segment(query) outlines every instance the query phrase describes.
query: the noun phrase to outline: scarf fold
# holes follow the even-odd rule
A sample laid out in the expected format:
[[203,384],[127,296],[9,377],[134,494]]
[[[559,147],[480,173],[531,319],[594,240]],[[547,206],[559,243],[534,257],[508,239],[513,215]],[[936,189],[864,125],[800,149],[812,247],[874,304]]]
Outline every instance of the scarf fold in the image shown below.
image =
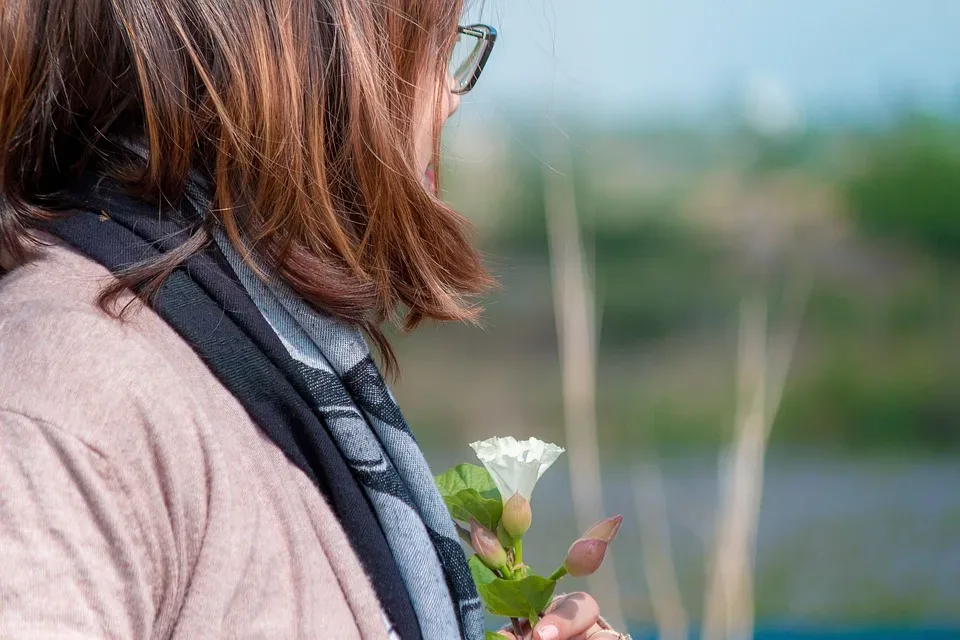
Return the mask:
[[[425,638],[483,638],[483,617],[481,604],[449,513],[437,489],[429,467],[394,398],[379,371],[360,331],[308,306],[288,285],[274,277],[264,283],[244,260],[222,230],[215,227],[213,236],[220,250],[259,309],[292,358],[301,364],[301,373],[311,390],[315,407],[323,415],[335,442],[373,505],[408,592]],[[198,211],[209,209],[206,185],[195,177],[186,190]],[[257,269],[269,275],[269,266],[257,261]]]
[[[190,343],[261,428],[315,484],[333,508],[372,581],[389,620],[401,638],[483,639],[483,612],[455,530],[424,457],[374,361],[361,333],[328,315],[314,311],[278,278],[261,281],[220,230],[213,228],[216,244],[171,273],[151,306]],[[159,217],[155,207],[131,200],[101,180],[82,189],[84,210],[54,223],[53,232],[114,272],[176,248],[196,226],[209,205],[205,183],[195,177],[187,187],[189,209]]]

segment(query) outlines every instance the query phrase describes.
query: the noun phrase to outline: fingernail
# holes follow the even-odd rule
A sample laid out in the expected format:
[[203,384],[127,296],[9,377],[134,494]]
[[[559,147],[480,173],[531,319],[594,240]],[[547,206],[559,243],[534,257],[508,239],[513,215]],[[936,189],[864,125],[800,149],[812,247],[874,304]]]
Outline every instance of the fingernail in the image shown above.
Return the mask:
[[553,625],[548,625],[537,628],[538,633],[540,640],[557,640],[559,637],[559,631],[557,627]]

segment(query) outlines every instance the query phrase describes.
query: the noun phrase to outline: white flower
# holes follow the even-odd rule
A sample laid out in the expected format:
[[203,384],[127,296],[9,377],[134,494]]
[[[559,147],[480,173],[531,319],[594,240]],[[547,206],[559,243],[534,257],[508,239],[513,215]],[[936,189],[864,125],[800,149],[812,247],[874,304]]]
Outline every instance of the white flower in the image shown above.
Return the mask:
[[558,458],[565,451],[562,447],[533,438],[526,441],[518,441],[512,437],[493,437],[488,440],[472,443],[472,447],[497,486],[504,503],[517,492],[529,501],[536,483],[543,474]]

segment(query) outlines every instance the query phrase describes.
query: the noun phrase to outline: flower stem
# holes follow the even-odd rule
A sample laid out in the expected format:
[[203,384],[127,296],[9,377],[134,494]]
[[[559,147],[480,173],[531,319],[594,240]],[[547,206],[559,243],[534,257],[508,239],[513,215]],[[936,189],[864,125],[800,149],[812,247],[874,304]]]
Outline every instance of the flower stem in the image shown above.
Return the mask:
[[538,624],[540,620],[540,616],[534,611],[532,611],[528,619],[532,630]]
[[523,562],[522,551],[522,539],[518,538],[515,543],[514,549],[515,559],[515,563],[518,567],[522,566]]
[[523,631],[519,618],[511,618],[511,620],[514,632],[517,639],[522,639],[524,634],[523,635]]
[[561,566],[550,575],[549,579],[554,581],[559,580],[567,574],[567,570],[562,566]]

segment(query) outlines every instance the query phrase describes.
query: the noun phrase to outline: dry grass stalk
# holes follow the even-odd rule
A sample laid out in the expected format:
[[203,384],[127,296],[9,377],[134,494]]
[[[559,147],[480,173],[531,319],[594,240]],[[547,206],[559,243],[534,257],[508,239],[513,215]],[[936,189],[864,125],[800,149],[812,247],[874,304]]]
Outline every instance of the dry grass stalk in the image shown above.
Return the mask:
[[764,296],[758,295],[745,299],[742,303],[738,361],[738,395],[736,428],[733,442],[721,459],[721,499],[707,590],[702,635],[705,640],[753,638],[754,602],[753,570],[755,561],[755,543],[762,496],[764,464],[767,443],[783,390],[799,334],[801,321],[809,292],[809,283],[804,283],[796,298],[797,306],[787,327],[779,332],[774,342],[772,357],[768,352],[767,302]]
[[765,415],[766,347],[767,339],[766,302],[761,296],[743,302],[741,313],[736,431],[728,454],[722,459],[720,468],[721,498],[712,569],[705,606],[703,636],[705,640],[752,637],[753,617],[752,613],[753,597],[752,572],[747,558],[756,526],[754,512],[760,500],[765,443],[763,420]]
[[634,468],[634,494],[639,525],[642,562],[658,631],[658,637],[662,640],[687,640],[689,624],[687,614],[684,608],[674,565],[665,495],[660,468],[655,460],[643,461]]
[[[579,531],[584,531],[603,516],[603,502],[596,418],[596,351],[597,343],[595,305],[579,228],[569,155],[564,150],[553,155],[561,161],[562,173],[543,165],[545,203],[554,294],[554,302],[562,370],[565,433],[570,465],[570,481],[575,517]],[[588,581],[591,592],[602,605],[605,617],[617,628],[624,628],[619,589],[613,563],[607,562]]]

